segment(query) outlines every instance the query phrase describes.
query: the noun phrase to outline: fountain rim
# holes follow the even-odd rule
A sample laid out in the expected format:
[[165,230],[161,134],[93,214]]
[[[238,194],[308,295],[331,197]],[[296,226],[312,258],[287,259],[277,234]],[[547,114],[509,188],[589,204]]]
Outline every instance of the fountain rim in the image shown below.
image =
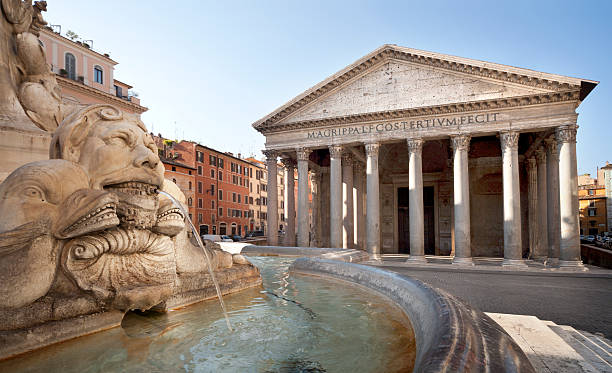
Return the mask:
[[249,245],[243,248],[241,254],[249,256],[271,256],[298,257],[290,267],[290,272],[344,281],[376,292],[389,300],[403,311],[412,325],[416,342],[416,354],[414,372],[440,372],[444,371],[463,372],[536,372],[524,353],[512,338],[494,321],[482,312],[465,304],[447,292],[432,287],[416,279],[383,269],[355,263],[368,259],[368,254],[360,250],[329,248],[262,246]]

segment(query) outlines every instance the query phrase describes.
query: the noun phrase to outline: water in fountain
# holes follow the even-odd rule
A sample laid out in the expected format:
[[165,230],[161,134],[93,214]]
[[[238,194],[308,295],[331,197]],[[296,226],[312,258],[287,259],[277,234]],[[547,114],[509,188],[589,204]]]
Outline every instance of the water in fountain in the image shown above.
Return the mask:
[[189,224],[193,233],[198,244],[204,252],[207,262],[207,266],[216,290],[217,295],[229,330],[232,331],[232,329],[226,309],[226,308],[219,285],[214,274],[211,262],[211,258],[207,250],[200,237],[196,228],[189,217],[189,214],[185,210],[180,202],[178,201],[172,196],[164,191],[158,190],[158,193],[162,194],[169,198],[177,208],[179,208],[185,217],[186,220]]

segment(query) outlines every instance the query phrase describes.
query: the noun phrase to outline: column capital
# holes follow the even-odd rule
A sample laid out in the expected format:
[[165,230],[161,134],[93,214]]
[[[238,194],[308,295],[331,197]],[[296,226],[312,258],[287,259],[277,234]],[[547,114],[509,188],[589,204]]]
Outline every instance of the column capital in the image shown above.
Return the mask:
[[451,135],[451,143],[453,150],[453,151],[458,150],[464,151],[468,151],[471,139],[471,136],[467,134],[463,134],[461,135]]
[[534,156],[532,156],[526,159],[527,165],[528,170],[535,170],[537,166],[536,164],[536,160]]
[[535,153],[536,159],[538,164],[545,162],[546,162],[546,151],[544,147],[542,146],[535,151]]
[[330,157],[337,158],[342,156],[343,148],[341,145],[330,145],[329,147]]
[[281,160],[283,164],[286,169],[294,169],[296,165],[296,161],[292,158],[288,156],[284,156],[286,157],[282,157]]
[[276,160],[279,154],[278,151],[274,150],[264,149],[266,150],[261,150],[265,157],[266,155],[267,160],[271,160],[272,159]]
[[509,148],[513,150],[518,149],[519,132],[515,131],[502,131],[504,132],[500,132],[500,138],[501,142],[502,150]]
[[366,155],[369,156],[378,156],[380,144],[378,143],[372,142],[374,143],[366,143],[365,145]]
[[311,150],[307,148],[297,148],[296,150],[297,160],[300,161],[308,161],[311,153]]
[[550,137],[544,140],[546,148],[548,154],[546,155],[549,157],[553,157],[557,158],[558,156],[557,152],[558,152],[558,146],[556,139]]
[[559,144],[566,143],[576,143],[577,126],[573,125],[563,126],[557,127],[555,133],[556,139]]
[[353,158],[352,154],[348,153],[343,153],[342,156],[342,162],[343,166],[352,166],[353,164]]
[[422,151],[423,140],[420,138],[411,138],[407,139],[407,142],[409,153],[421,153]]

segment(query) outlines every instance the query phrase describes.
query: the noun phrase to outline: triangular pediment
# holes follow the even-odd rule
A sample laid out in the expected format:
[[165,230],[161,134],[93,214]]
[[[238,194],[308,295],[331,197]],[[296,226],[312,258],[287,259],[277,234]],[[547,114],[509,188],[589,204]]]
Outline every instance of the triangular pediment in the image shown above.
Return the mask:
[[389,60],[369,70],[284,118],[277,123],[288,123],[378,112],[398,110],[483,100],[506,98],[541,93],[547,90],[539,88],[526,86],[493,80],[462,73],[448,72],[443,69],[395,60]]
[[464,108],[493,104],[495,100],[511,100],[528,104],[561,99],[583,100],[598,82],[498,64],[391,45],[384,45],[309,89],[254,123],[254,127],[262,132],[280,130],[296,124],[325,121],[352,120],[347,118],[388,115],[404,115],[405,111],[424,110],[445,110],[444,106],[456,111],[458,105]]

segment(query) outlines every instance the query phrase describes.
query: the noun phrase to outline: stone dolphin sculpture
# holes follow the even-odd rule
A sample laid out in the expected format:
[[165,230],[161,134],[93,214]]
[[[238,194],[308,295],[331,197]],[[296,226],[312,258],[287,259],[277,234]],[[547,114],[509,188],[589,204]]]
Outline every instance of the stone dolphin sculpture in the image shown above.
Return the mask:
[[0,307],[15,308],[30,304],[48,292],[54,280],[58,266],[59,253],[64,240],[116,226],[120,223],[116,214],[117,197],[110,193],[88,189],[90,181],[83,169],[75,163],[64,160],[45,160],[27,164],[13,171],[0,186]]

